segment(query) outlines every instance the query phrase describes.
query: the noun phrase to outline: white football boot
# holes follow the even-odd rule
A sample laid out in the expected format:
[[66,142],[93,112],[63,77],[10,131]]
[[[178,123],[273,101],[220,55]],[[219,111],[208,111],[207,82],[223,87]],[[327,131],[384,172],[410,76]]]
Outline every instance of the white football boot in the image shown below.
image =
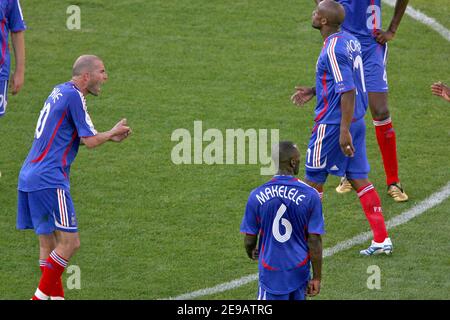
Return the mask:
[[372,242],[370,246],[366,249],[360,251],[360,254],[366,256],[376,255],[384,253],[384,254],[389,255],[392,253],[393,249],[393,245],[390,239],[391,238],[386,238],[382,243],[378,243],[372,240]]

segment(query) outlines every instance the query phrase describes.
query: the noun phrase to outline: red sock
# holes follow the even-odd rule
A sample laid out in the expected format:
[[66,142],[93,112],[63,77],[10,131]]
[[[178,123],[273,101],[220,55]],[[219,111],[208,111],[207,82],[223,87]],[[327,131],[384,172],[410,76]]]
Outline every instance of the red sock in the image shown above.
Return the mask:
[[357,193],[366,216],[367,220],[368,220],[372,230],[375,242],[380,243],[384,241],[388,236],[383,215],[382,213],[381,202],[377,192],[371,183],[357,190]]
[[43,272],[38,288],[35,293],[32,299],[35,300],[46,300],[55,290],[57,281],[61,278],[62,273],[67,265],[68,261],[61,257],[55,251],[51,251],[50,255],[46,261],[46,264],[43,268]]
[[397,157],[396,140],[396,136],[395,131],[392,125],[391,119],[390,117],[384,120],[378,120],[374,119],[375,130],[378,143],[381,153],[384,167],[386,175],[386,182],[388,186],[392,184],[400,181],[398,175],[398,164]]
[[[61,298],[64,299],[64,291],[62,283],[62,279],[61,277],[57,280],[56,284],[55,289],[51,294],[51,298],[54,299],[54,298],[61,299]],[[44,273],[44,268],[46,264],[46,260],[41,259],[39,260],[41,272]]]

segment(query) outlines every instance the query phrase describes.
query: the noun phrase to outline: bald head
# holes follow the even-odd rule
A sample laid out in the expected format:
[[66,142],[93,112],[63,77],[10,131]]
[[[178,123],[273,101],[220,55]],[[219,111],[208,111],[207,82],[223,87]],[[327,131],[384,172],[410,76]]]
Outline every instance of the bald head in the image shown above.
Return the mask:
[[338,29],[340,25],[344,22],[345,16],[345,11],[344,7],[340,4],[333,0],[325,0],[321,2],[316,8],[313,14],[313,24],[312,22],[313,27],[317,29],[321,29],[324,27],[328,27],[332,29]]
[[98,57],[94,55],[81,55],[75,62],[73,66],[72,75],[74,77],[80,76],[84,73],[89,72],[89,73],[95,70],[95,69],[98,65],[98,63],[102,63],[102,60]]
[[279,169],[279,173],[286,174],[286,173],[291,174],[298,174],[300,155],[299,151],[297,147],[293,142],[289,141],[281,141],[278,145],[273,148],[272,153],[272,158],[276,164],[278,162]]

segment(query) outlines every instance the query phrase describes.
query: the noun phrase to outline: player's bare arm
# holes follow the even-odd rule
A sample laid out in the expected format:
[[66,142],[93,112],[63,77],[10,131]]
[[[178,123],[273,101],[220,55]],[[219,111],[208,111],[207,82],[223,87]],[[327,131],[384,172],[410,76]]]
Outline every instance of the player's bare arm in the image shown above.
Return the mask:
[[322,261],[322,242],[321,235],[315,234],[308,234],[308,245],[313,274],[312,279],[309,281],[307,289],[307,296],[313,296],[319,294],[320,290],[321,277]]
[[340,145],[342,151],[346,156],[353,157],[355,151],[352,140],[352,137],[350,133],[350,126],[352,122],[354,112],[355,100],[355,90],[351,90],[341,94],[341,112],[342,114],[340,128],[340,137],[339,141]]
[[297,86],[295,89],[295,93],[291,96],[291,100],[294,104],[298,106],[302,106],[311,100],[316,94],[316,89],[315,87],[311,87]]
[[12,90],[13,95],[17,94],[21,89],[24,83],[25,63],[25,48],[24,31],[18,32],[11,32],[11,38],[14,51],[15,61],[15,70],[11,78],[11,82],[10,86]]
[[441,82],[436,82],[431,86],[432,94],[438,96],[447,101],[450,102],[450,87]]
[[87,148],[93,148],[99,146],[104,143],[108,141],[120,142],[126,138],[132,133],[131,128],[127,124],[127,119],[122,119],[110,130],[106,132],[98,133],[94,136],[81,138],[83,144],[85,144]]
[[259,256],[259,253],[257,247],[256,249],[257,241],[257,236],[255,235],[246,234],[244,238],[244,243],[245,249],[249,258],[253,260],[258,260]]
[[400,24],[402,18],[407,7],[409,0],[397,0],[396,3],[394,11],[394,15],[388,28],[386,31],[380,30],[376,31],[376,34],[375,32],[377,42],[384,45],[387,42],[391,40],[395,37],[395,34]]

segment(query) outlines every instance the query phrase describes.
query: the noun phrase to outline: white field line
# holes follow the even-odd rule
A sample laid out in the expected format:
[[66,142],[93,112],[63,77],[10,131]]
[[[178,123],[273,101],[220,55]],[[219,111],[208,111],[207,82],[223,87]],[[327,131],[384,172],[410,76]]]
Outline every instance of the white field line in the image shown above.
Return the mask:
[[[409,210],[393,218],[386,223],[386,227],[389,229],[408,222],[413,218],[422,214],[431,208],[441,203],[450,196],[450,182],[446,186]],[[203,289],[196,291],[169,298],[167,299],[182,300],[186,300],[222,292],[242,286],[258,279],[258,274],[256,273],[226,283],[220,284],[214,287]],[[430,27],[450,42],[450,31],[440,24],[434,19],[413,8],[409,5],[405,12],[412,18]],[[333,247],[324,250],[323,256],[328,257],[371,239],[373,232],[365,232],[345,241],[339,243]],[[395,7],[395,0],[382,0],[385,4]]]
[[[421,202],[410,209],[386,222],[387,230],[406,223],[412,219],[424,213],[428,210],[441,203],[450,196],[450,182],[439,191],[433,194]],[[199,297],[218,293],[237,288],[258,279],[258,274],[256,273],[228,282],[209,288],[203,289],[173,297],[167,298],[171,300],[187,300]],[[364,232],[350,239],[343,241],[332,247],[324,250],[323,255],[325,257],[329,257],[339,252],[350,248],[358,244],[364,243],[372,238],[372,232]]]
[[[410,6],[408,6],[406,10],[407,15],[423,24],[427,25],[428,26],[437,32],[448,41],[450,41],[450,30],[449,30],[439,23],[433,18],[429,17],[423,13],[418,10],[415,9]],[[395,7],[396,0],[382,0],[384,3],[392,7]]]

